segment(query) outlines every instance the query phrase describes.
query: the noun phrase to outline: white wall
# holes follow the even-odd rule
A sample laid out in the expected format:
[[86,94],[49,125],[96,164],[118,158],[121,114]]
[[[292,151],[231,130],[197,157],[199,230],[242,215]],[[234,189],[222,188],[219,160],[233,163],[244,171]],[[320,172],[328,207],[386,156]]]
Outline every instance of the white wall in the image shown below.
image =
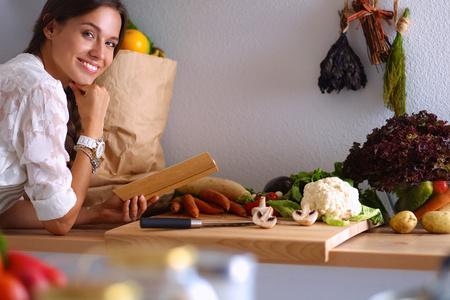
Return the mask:
[[[393,113],[382,106],[384,65],[376,67],[371,65],[368,59],[365,40],[361,28],[356,31],[357,23],[352,23],[348,35],[351,46],[362,60],[369,80],[366,88],[359,91],[343,91],[339,94],[321,94],[317,83],[320,69],[319,64],[338,37],[339,25],[338,10],[343,9],[344,1],[329,0],[303,1],[296,0],[224,1],[193,0],[188,1],[158,0],[127,0],[132,17],[139,28],[144,31],[179,64],[169,118],[163,142],[168,165],[208,150],[218,163],[220,172],[216,175],[236,180],[246,186],[261,189],[268,180],[274,177],[319,168],[332,170],[334,161],[344,161],[354,141],[363,142],[374,127],[380,127]],[[447,104],[447,95],[450,91],[448,68],[450,64],[448,56],[450,45],[448,34],[450,22],[446,17],[447,1],[399,1],[399,10],[401,14],[408,5],[411,11],[411,25],[405,36],[404,46],[407,57],[407,113],[425,109],[446,120],[450,120],[450,108]],[[392,10],[392,1],[378,1],[381,8]],[[384,23],[388,36],[395,37],[395,28]]]
[[[268,180],[274,177],[319,168],[332,171],[334,161],[344,161],[353,142],[364,142],[366,136],[375,127],[380,127],[393,113],[383,107],[382,91],[384,66],[373,67],[368,60],[365,40],[361,29],[356,30],[357,23],[352,23],[348,35],[351,46],[362,60],[368,79],[367,87],[359,91],[343,91],[339,94],[321,94],[318,86],[319,64],[338,37],[339,25],[338,10],[343,9],[344,1],[328,0],[309,1],[305,0],[214,1],[200,0],[181,1],[167,0],[125,0],[134,21],[139,28],[152,38],[156,45],[164,49],[169,57],[179,62],[167,127],[162,141],[169,166],[208,150],[218,164],[220,171],[214,175],[235,180],[247,187],[261,189]],[[399,1],[400,14],[408,6],[411,11],[411,25],[405,37],[407,84],[407,112],[412,113],[424,109],[437,114],[440,119],[450,120],[450,113],[446,95],[450,93],[449,58],[450,41],[448,35],[450,21],[447,17],[447,1],[416,1]],[[0,0],[1,64],[24,49],[30,37],[30,30],[45,0]],[[380,1],[379,7],[391,10],[393,1]],[[385,31],[394,39],[395,28],[384,23]]]

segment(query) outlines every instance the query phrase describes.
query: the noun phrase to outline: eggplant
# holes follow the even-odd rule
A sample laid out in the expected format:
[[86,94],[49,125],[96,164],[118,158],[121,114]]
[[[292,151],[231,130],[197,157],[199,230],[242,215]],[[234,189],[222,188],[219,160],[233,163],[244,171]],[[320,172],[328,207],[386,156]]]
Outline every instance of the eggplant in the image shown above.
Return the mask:
[[270,180],[265,186],[263,190],[263,192],[267,193],[270,192],[275,192],[279,191],[285,194],[290,190],[294,182],[290,177],[284,176],[280,176]]

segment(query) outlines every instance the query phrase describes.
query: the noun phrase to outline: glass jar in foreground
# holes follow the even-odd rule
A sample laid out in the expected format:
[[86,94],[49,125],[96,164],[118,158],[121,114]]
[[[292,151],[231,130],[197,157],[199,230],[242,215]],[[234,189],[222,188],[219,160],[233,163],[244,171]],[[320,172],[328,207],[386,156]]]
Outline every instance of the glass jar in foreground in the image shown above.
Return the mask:
[[79,286],[75,286],[73,285],[66,288],[52,289],[38,296],[38,300],[144,300],[143,290],[133,281],[129,281],[127,282],[117,283],[104,286],[99,285]]
[[102,257],[96,262],[88,263],[89,270],[74,280],[69,288],[53,290],[41,295],[38,300],[152,300],[219,300],[210,283],[198,275],[196,267],[198,256],[197,250],[189,246],[182,247],[153,249],[145,247],[125,247],[109,251],[109,256]]
[[144,300],[158,299],[165,300],[218,300],[216,293],[210,283],[198,275],[197,268],[197,264],[199,257],[198,251],[195,247],[189,246],[182,246],[173,248],[149,249],[145,247],[141,248],[121,249],[117,251],[112,251],[111,270],[115,273],[114,277],[118,282],[131,279],[137,282],[139,286],[143,288]]

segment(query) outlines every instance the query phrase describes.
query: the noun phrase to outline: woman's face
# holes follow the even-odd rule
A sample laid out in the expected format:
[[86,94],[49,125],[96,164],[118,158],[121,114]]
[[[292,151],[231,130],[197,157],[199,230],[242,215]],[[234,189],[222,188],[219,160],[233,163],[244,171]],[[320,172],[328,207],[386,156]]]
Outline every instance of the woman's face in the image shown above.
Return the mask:
[[44,60],[45,68],[51,75],[62,82],[65,87],[71,80],[82,85],[92,83],[112,62],[115,48],[119,40],[119,35],[121,27],[121,18],[119,13],[113,8],[105,6],[97,9],[87,14],[69,19],[64,24],[60,24],[54,21],[43,30],[49,40],[50,47],[50,55],[43,55],[46,59]]

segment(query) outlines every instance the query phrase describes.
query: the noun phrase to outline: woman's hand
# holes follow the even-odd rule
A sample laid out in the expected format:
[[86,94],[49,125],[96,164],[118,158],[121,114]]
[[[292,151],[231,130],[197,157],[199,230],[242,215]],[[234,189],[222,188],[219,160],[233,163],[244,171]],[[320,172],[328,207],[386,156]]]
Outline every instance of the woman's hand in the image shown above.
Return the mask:
[[99,218],[101,223],[126,223],[135,221],[140,219],[141,216],[145,211],[149,205],[159,200],[158,196],[154,197],[147,201],[144,196],[136,196],[126,201],[121,200],[117,195],[115,195],[109,199],[101,205],[102,210]]
[[74,83],[70,83],[69,85],[75,96],[82,127],[83,134],[92,138],[97,139],[103,136],[103,132],[104,120],[110,99],[109,95],[106,89],[95,84],[87,85],[81,85]]

